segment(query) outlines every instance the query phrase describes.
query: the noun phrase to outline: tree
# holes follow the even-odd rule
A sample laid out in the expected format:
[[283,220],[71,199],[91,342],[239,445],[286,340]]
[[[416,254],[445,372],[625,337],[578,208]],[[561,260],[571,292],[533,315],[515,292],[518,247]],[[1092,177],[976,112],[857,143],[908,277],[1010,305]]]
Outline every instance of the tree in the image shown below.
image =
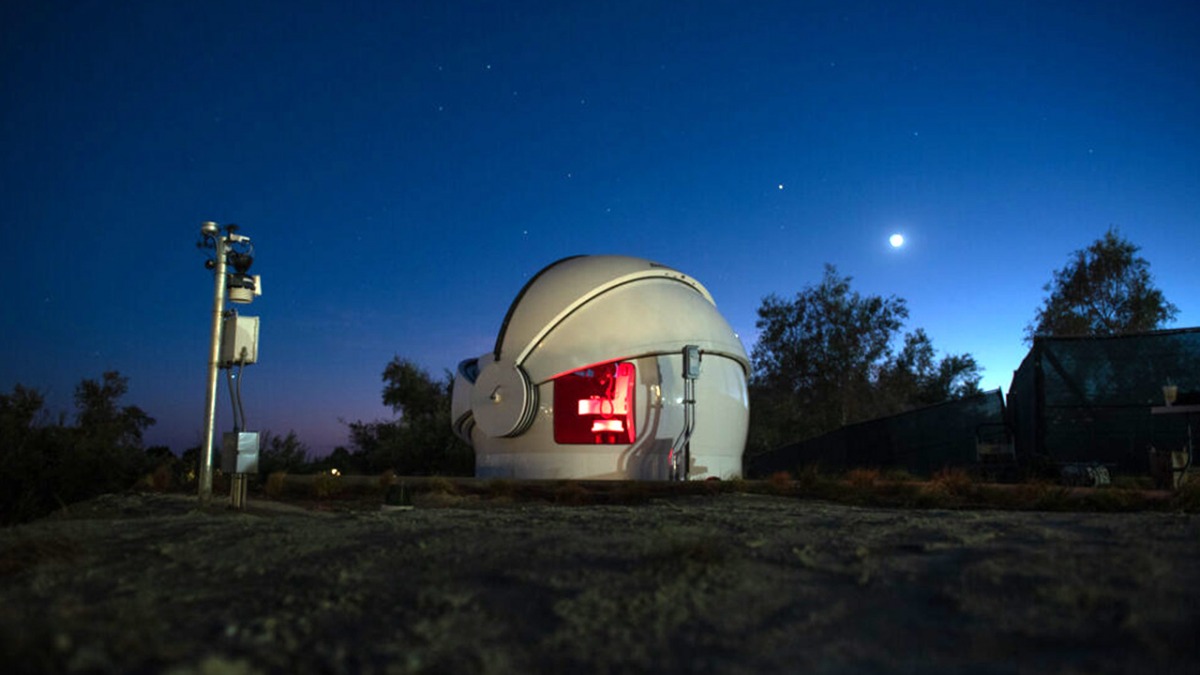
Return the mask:
[[[181,454],[179,466],[180,472],[178,478],[180,483],[185,484],[195,484],[198,478],[201,453],[201,446],[197,445],[188,448]],[[217,468],[219,468],[219,458],[214,458]]]
[[308,460],[308,447],[300,441],[295,431],[291,430],[284,436],[274,435],[269,430],[263,432],[260,438],[260,450],[258,468],[260,474],[264,479],[274,472],[299,472],[306,467]]
[[1054,279],[1042,288],[1049,293],[1036,313],[1034,321],[1027,326],[1025,340],[1030,345],[1035,336],[1102,336],[1149,331],[1162,327],[1175,318],[1179,310],[1153,284],[1148,262],[1136,254],[1140,249],[1110,228],[1105,235],[1085,249],[1074,252],[1068,265],[1054,272]]
[[11,394],[0,394],[0,450],[1,456],[8,456],[19,451],[36,431],[36,422],[43,412],[44,396],[38,391],[16,384]]
[[57,434],[38,422],[44,415],[44,396],[36,390],[17,384],[11,394],[0,394],[0,524],[5,525],[30,519],[48,512],[54,507],[53,490],[48,480],[51,468],[57,465],[59,457],[67,445],[63,441],[61,432]]
[[100,381],[87,379],[80,382],[75,391],[76,417],[74,426],[66,426],[64,415],[52,424],[43,409],[44,399],[40,393],[18,384],[9,395],[0,395],[0,522],[17,522],[41,516],[59,506],[87,499],[103,493],[129,489],[151,465],[151,460],[141,449],[143,431],[155,421],[137,406],[121,406],[118,401],[127,391],[127,380],[115,371],[105,372]]
[[367,470],[362,452],[351,453],[345,446],[337,446],[331,453],[323,458],[309,463],[308,468],[312,471],[318,473],[335,469],[344,474],[361,473]]
[[892,408],[903,409],[907,407],[931,405],[979,393],[979,367],[972,355],[947,355],[938,360],[932,342],[923,329],[918,328],[914,333],[906,334],[903,348],[881,371],[879,379],[880,390]]
[[76,417],[77,427],[87,436],[105,445],[141,448],[144,430],[156,422],[137,406],[118,406],[118,400],[128,392],[128,379],[115,370],[103,373],[101,381],[85,379],[75,389]]
[[83,379],[75,389],[76,421],[73,447],[64,460],[63,470],[58,474],[58,486],[62,494],[83,498],[128,488],[151,464],[142,449],[143,432],[156,421],[136,405],[120,406],[120,399],[128,392],[128,379],[115,371],[106,371],[100,380]]
[[445,382],[436,382],[427,372],[411,361],[397,356],[386,365],[382,375],[385,384],[382,394],[383,403],[391,408],[394,412],[415,423],[438,418],[441,422],[449,419],[449,393],[453,383],[452,378]]
[[758,309],[760,337],[752,352],[750,452],[759,452],[834,430],[840,426],[954,398],[978,391],[978,367],[971,355],[948,355],[938,361],[931,342],[922,329],[904,336],[904,346],[898,355],[891,351],[908,312],[905,301],[897,297],[864,296],[851,290],[851,277],[841,277],[834,266],[826,265],[822,281],[799,292],[791,301],[770,294]]
[[372,471],[394,470],[398,473],[412,475],[432,474],[449,475],[469,475],[474,473],[474,459],[471,450],[451,431],[450,416],[453,375],[448,372],[440,383],[412,361],[397,356],[384,367],[382,399],[398,416],[396,420],[368,422],[356,421],[349,424],[351,444],[358,448],[354,455],[363,457],[367,468]]
[[815,435],[861,418],[860,408],[870,403],[868,395],[874,372],[887,356],[891,340],[908,314],[904,300],[894,297],[864,297],[850,290],[851,277],[840,277],[834,265],[826,265],[821,284],[802,290],[790,302],[772,294],[764,299],[756,326],[761,332],[752,354],[753,367],[752,380],[758,391],[793,398],[791,405],[805,410],[809,429],[799,431]]

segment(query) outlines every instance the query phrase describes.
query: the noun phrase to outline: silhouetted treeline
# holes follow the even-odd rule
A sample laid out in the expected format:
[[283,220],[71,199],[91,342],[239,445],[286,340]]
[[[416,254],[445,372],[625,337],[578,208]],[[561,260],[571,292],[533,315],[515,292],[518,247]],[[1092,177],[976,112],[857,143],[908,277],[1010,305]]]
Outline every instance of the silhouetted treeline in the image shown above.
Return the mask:
[[753,369],[749,385],[751,420],[746,454],[752,455],[826,433],[843,426],[978,393],[980,379],[979,366],[970,354],[948,354],[939,356],[923,328],[900,335],[908,313],[906,301],[896,296],[863,295],[851,289],[851,278],[839,275],[834,265],[827,265],[821,282],[799,291],[791,300],[773,294],[764,299],[758,311],[759,339],[752,352]]
[[100,380],[85,379],[75,388],[75,419],[69,424],[64,415],[54,420],[44,406],[44,397],[39,391],[17,384],[9,394],[0,394],[0,524],[21,522],[44,515],[62,506],[109,492],[128,489],[155,466],[155,458],[142,449],[143,431],[156,422],[137,406],[120,406],[120,400],[127,391],[127,379],[114,371],[104,373]]
[[[112,370],[97,380],[85,379],[76,386],[74,417],[51,415],[41,392],[17,383],[8,394],[0,394],[0,524],[6,525],[31,520],[73,503],[139,486],[159,490],[195,488],[200,459],[200,447],[189,448],[178,458],[166,446],[143,447],[143,432],[156,421],[140,408],[120,402],[128,390],[128,379]],[[265,430],[260,437],[259,485],[274,472],[310,473],[337,469],[344,473],[380,473],[390,470],[402,475],[473,475],[473,452],[453,435],[449,426],[450,382],[438,382],[412,363],[398,357],[385,366],[383,400],[399,414],[395,420],[348,423],[352,451],[341,446],[324,458],[313,458],[293,430],[281,436]],[[219,472],[221,459],[217,448],[212,459],[216,476],[213,490],[220,491],[226,478]]]
[[385,366],[382,376],[384,383],[381,400],[399,415],[395,420],[369,422],[357,421],[349,423],[350,439],[355,451],[337,459],[359,463],[357,468],[373,473],[392,470],[401,475],[460,475],[469,476],[474,474],[474,451],[453,434],[450,423],[453,376],[448,371],[441,381],[436,380],[413,362],[397,356]]

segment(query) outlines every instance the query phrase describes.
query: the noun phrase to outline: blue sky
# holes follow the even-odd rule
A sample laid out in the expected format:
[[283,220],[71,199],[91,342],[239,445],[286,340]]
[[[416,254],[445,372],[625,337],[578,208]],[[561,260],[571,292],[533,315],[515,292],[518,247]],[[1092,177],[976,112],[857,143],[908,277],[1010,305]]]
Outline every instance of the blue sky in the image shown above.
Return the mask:
[[[1200,325],[1200,7],[1191,2],[501,2],[52,2],[9,0],[0,6],[0,219],[4,219],[1,389],[20,383],[43,390],[53,411],[70,411],[75,383],[114,368],[130,378],[129,402],[158,418],[146,441],[181,449],[201,442],[212,278],[195,246],[201,221],[236,222],[253,240],[265,295],[242,312],[261,316],[260,362],[247,369],[243,391],[250,428],[296,432],[318,454],[347,441],[343,420],[390,418],[380,401],[381,369],[396,354],[438,373],[488,349],[512,298],[530,275],[561,256],[615,252],[654,259],[698,277],[751,350],[757,307],[769,292],[787,296],[820,280],[824,263],[834,263],[860,293],[902,296],[911,310],[907,330],[923,327],[941,352],[973,354],[984,368],[984,386],[1005,388],[1026,350],[1021,338],[1054,271],[1112,226],[1141,248],[1158,285],[1181,310],[1175,326]],[[218,427],[232,425],[223,389]],[[886,242],[894,231],[908,238],[899,250]]]

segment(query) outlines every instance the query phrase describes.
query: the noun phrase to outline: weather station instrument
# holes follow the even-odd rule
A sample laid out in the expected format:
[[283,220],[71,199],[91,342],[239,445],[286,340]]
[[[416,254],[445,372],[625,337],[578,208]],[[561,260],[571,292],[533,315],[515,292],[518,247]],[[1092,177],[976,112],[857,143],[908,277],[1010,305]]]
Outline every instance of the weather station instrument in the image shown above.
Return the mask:
[[259,325],[258,317],[242,316],[234,309],[225,309],[226,301],[237,304],[249,304],[262,293],[260,276],[248,274],[254,260],[254,250],[249,237],[238,232],[237,224],[222,226],[208,220],[202,224],[199,247],[214,252],[204,265],[214,273],[214,289],[205,412],[205,436],[200,455],[198,494],[204,504],[212,499],[213,453],[215,442],[216,408],[219,372],[225,370],[233,412],[233,430],[221,436],[221,470],[231,475],[231,503],[234,508],[244,508],[249,475],[258,471],[259,432],[248,431],[241,394],[241,384],[244,367],[257,362]]

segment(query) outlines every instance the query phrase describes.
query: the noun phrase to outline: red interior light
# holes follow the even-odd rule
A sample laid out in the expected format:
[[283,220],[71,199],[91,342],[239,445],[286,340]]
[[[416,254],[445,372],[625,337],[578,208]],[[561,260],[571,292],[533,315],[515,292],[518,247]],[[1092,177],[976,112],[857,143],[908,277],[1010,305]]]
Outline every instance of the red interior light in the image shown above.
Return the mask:
[[636,369],[632,363],[620,362],[587,367],[554,379],[554,416],[555,442],[562,444],[621,444],[632,443],[636,437],[634,426],[634,401]]

